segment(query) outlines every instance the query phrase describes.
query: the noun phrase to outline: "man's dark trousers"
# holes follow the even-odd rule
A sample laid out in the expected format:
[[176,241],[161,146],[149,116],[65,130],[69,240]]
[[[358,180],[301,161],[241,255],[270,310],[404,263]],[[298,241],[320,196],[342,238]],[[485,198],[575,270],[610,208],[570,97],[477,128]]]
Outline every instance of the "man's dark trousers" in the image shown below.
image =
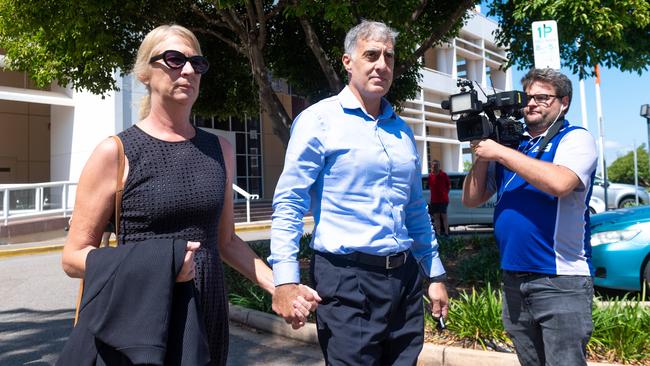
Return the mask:
[[311,262],[311,274],[312,282],[322,301],[316,311],[319,342],[321,346],[327,365],[415,365],[423,344],[423,336],[424,326],[422,297],[423,293],[422,282],[418,264],[409,251],[406,262],[397,268],[389,269],[349,261],[340,256],[332,254],[315,253]]

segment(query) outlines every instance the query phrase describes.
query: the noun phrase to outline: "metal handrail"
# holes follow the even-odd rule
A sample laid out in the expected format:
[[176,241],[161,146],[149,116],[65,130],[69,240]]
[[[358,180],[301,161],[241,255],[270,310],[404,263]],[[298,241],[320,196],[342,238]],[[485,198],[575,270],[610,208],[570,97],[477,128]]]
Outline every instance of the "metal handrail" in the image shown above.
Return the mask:
[[253,199],[259,199],[259,195],[255,194],[251,194],[247,192],[235,184],[233,182],[232,186],[234,191],[242,196],[246,199],[246,211],[247,223],[250,223],[250,201]]
[[[72,208],[68,204],[68,199],[71,187],[76,186],[77,182],[67,181],[59,181],[57,182],[36,183],[22,184],[0,184],[0,192],[3,192],[2,201],[2,218],[5,226],[8,224],[10,218],[28,218],[56,214],[62,214],[64,218],[72,215]],[[34,203],[33,208],[11,209],[10,200],[10,193],[17,191],[28,191],[33,189]],[[59,208],[49,208],[46,201],[48,198],[44,193],[44,188],[55,188],[61,186],[61,204]]]
[[[64,218],[72,215],[73,207],[68,205],[68,199],[70,191],[70,187],[77,185],[77,182],[67,181],[62,181],[58,182],[35,183],[25,184],[0,184],[0,192],[3,192],[2,201],[2,218],[6,226],[10,218],[28,218],[37,217],[54,214],[63,214]],[[34,190],[34,204],[33,208],[21,209],[10,209],[10,192],[19,191]],[[44,188],[53,188],[56,187],[61,187],[61,208],[46,208]],[[259,195],[255,194],[251,194],[234,184],[232,184],[233,190],[240,195],[246,200],[246,211],[247,223],[250,223],[250,201],[259,199]]]

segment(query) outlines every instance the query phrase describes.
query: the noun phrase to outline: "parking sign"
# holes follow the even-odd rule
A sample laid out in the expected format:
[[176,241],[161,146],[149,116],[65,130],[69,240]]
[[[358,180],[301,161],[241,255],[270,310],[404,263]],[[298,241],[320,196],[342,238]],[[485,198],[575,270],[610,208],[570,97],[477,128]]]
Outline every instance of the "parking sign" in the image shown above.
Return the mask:
[[535,68],[552,68],[558,70],[561,68],[560,61],[558,34],[556,21],[552,20],[548,20],[546,21],[537,21],[532,23]]

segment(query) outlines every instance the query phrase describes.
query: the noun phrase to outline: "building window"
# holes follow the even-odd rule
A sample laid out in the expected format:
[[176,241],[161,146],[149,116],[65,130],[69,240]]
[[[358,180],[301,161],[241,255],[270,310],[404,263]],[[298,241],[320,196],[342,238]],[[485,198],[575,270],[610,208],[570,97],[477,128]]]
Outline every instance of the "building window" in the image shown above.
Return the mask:
[[456,63],[457,71],[457,78],[460,78],[467,79],[467,62],[465,58],[458,56],[457,59],[457,65]]
[[235,182],[239,187],[252,194],[257,194],[263,197],[262,153],[261,144],[261,131],[259,118],[243,117],[228,117],[220,119],[213,117],[209,117],[194,115],[191,120],[193,124],[198,127],[208,128],[234,132],[235,136],[236,172]]

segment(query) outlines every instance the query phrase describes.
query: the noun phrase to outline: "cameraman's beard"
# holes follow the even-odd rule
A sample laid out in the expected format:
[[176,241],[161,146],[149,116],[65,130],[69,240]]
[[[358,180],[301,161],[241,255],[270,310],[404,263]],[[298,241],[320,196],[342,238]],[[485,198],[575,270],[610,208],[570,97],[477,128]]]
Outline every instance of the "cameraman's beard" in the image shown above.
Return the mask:
[[548,118],[547,120],[548,115],[542,115],[541,121],[530,121],[525,115],[524,119],[529,132],[535,134],[542,134],[552,126],[562,115],[563,118],[563,110],[561,107],[558,113],[553,120],[549,122]]

